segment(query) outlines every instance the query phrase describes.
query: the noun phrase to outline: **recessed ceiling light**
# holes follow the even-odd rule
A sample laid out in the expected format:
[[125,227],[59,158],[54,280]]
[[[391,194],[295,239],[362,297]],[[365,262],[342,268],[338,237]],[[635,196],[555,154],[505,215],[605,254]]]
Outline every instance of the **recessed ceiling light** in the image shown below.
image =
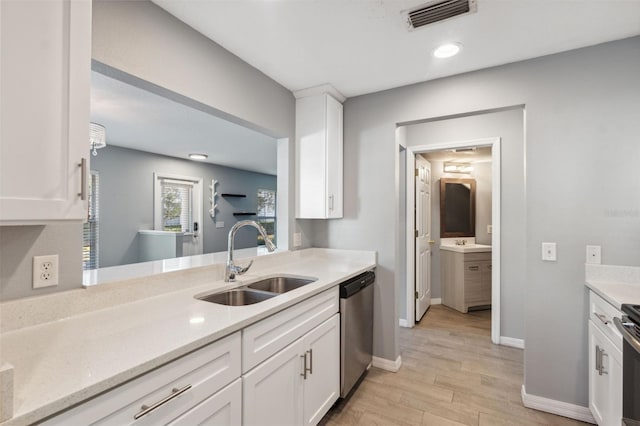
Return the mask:
[[461,45],[457,43],[448,43],[440,46],[433,51],[433,55],[437,58],[448,58],[456,55],[461,49]]
[[193,159],[194,160],[205,160],[209,157],[208,156],[207,154],[197,153],[191,153],[193,154],[189,154],[189,158]]

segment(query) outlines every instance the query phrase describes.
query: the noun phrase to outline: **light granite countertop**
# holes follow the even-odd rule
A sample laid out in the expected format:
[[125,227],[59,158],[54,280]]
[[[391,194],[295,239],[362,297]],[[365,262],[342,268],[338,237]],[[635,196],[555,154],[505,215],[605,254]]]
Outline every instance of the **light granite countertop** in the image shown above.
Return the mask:
[[587,264],[585,267],[585,285],[612,305],[620,310],[622,304],[640,304],[640,267],[634,267],[607,265],[593,265]]
[[[60,295],[13,302],[7,312],[19,312],[22,302],[33,315],[50,308],[61,318],[52,318],[50,314],[45,315],[50,321],[6,331],[0,336],[1,361],[13,365],[13,417],[1,425],[30,424],[96,395],[225,336],[334,286],[347,279],[376,266],[376,252],[321,249],[308,249],[258,258],[250,271],[234,283],[226,283],[220,279],[220,264],[201,268],[199,275],[187,275],[188,271],[164,275],[154,296],[154,277],[148,277],[145,283],[106,284],[94,294],[102,300],[101,309],[83,311],[75,307],[87,304],[89,289],[68,292],[66,299]],[[318,278],[314,283],[250,306],[231,307],[195,300],[194,295],[238,286],[277,274]],[[56,303],[66,304],[79,312],[64,318],[65,307],[51,306]],[[201,282],[209,267],[213,278],[208,282]],[[142,298],[136,285],[146,288]],[[129,294],[133,301],[122,304]],[[115,301],[112,306],[106,306],[109,300]]]

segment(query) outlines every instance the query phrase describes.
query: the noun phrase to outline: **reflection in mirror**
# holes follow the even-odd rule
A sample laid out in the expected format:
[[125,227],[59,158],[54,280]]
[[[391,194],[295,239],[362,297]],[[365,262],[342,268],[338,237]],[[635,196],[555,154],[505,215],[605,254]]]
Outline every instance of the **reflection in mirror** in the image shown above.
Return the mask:
[[[92,75],[91,100],[91,121],[105,126],[107,146],[90,155],[91,189],[89,221],[85,225],[83,252],[84,268],[91,269],[192,255],[226,251],[228,230],[239,220],[248,219],[258,220],[265,226],[271,238],[275,239],[276,207],[276,172],[277,144],[276,139],[143,89],[94,71]],[[253,228],[246,228],[237,233],[236,248],[255,247],[263,243]],[[193,152],[207,157],[197,162],[188,157]]]
[[475,179],[463,179],[441,178],[440,183],[440,216],[441,230],[440,235],[442,238],[455,237],[475,237],[475,209],[476,183]]

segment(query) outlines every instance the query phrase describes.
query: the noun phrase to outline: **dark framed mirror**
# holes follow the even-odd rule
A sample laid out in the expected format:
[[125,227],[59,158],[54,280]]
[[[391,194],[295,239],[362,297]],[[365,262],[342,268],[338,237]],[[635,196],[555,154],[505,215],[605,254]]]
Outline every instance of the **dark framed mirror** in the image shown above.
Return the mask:
[[447,178],[440,178],[440,238],[459,237],[475,237],[475,221],[476,183],[475,179]]

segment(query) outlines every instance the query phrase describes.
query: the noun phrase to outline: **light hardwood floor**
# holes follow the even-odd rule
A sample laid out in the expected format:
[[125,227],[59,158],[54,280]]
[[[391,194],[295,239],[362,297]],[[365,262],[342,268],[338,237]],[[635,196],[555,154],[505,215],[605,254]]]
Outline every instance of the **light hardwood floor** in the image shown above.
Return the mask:
[[442,305],[436,305],[431,307],[418,325],[414,329],[400,328],[400,347],[402,359],[402,367],[396,374],[372,367],[351,397],[336,404],[320,423],[325,426],[348,425],[473,425],[485,426],[520,425],[579,425],[584,423],[524,407],[521,400],[521,388],[523,380],[523,350],[492,344],[490,338],[490,311],[479,311],[463,314]]

